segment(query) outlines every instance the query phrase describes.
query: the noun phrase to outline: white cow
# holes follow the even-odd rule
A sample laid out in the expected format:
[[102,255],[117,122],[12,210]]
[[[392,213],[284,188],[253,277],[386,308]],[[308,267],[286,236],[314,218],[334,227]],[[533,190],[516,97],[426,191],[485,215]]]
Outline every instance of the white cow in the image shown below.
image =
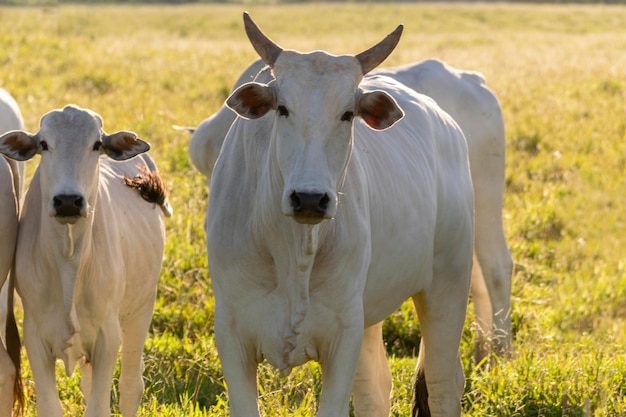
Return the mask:
[[501,107],[494,93],[487,87],[481,74],[455,69],[437,60],[428,60],[420,63],[392,68],[379,69],[373,73],[389,76],[417,91],[434,99],[440,107],[453,117],[462,129],[468,143],[470,165],[475,196],[475,260],[472,275],[471,295],[475,305],[477,321],[480,329],[476,346],[475,358],[478,362],[487,356],[492,342],[496,354],[505,355],[509,352],[511,337],[511,283],[513,263],[504,232],[502,217],[505,174],[505,131]]
[[240,86],[226,102],[239,116],[229,130],[213,172],[206,225],[208,256],[215,295],[215,338],[230,398],[231,416],[258,416],[256,373],[257,364],[265,359],[287,376],[294,367],[313,359],[321,364],[324,382],[317,416],[348,416],[351,390],[357,416],[388,416],[391,380],[381,336],[382,321],[410,297],[415,304],[424,338],[418,360],[416,406],[422,416],[460,416],[464,378],[458,352],[465,316],[471,274],[473,239],[473,195],[465,138],[455,122],[430,99],[385,76],[362,78],[389,55],[400,38],[401,27],[375,46],[359,54],[336,56],[320,51],[305,54],[280,48],[265,36],[246,14],[244,18],[247,35],[259,55],[272,69],[275,79],[267,84],[252,82]]
[[[440,107],[452,116],[462,129],[468,143],[470,164],[475,194],[475,260],[473,269],[471,290],[480,331],[477,335],[475,358],[477,363],[487,356],[493,339],[496,354],[505,354],[509,351],[511,323],[510,315],[511,303],[511,282],[513,263],[504,233],[502,217],[505,170],[505,133],[501,108],[495,95],[486,85],[483,77],[478,73],[458,70],[434,59],[399,67],[377,69],[370,73],[390,76],[416,91],[434,99]],[[204,120],[193,132],[189,146],[190,157],[196,168],[210,180],[212,171],[227,132],[237,115],[225,105],[213,115]],[[266,83],[272,81],[272,75],[262,60],[257,60],[247,67],[234,85],[233,90],[252,79]]]
[[[20,344],[13,314],[12,290],[14,286],[6,280],[14,258],[18,226],[18,207],[22,184],[23,163],[0,157],[0,286],[1,290],[0,295],[0,355],[0,417],[10,417],[15,400],[20,410],[23,404],[23,397],[21,387],[21,380],[18,376],[20,368],[20,357],[19,352]],[[0,89],[0,133],[23,128],[23,120],[18,105],[6,90]]]
[[72,105],[43,115],[38,133],[32,134],[14,130],[0,137],[0,152],[17,160],[26,160],[40,153],[41,159],[25,197],[21,213],[16,254],[16,287],[24,305],[24,340],[35,381],[38,416],[62,417],[55,379],[55,358],[62,358],[68,375],[72,373],[77,361],[81,360],[82,371],[81,388],[86,400],[86,417],[110,415],[110,391],[120,343],[122,343],[122,367],[120,379],[120,410],[124,417],[135,416],[142,396],[143,347],[151,320],[164,248],[165,234],[161,211],[170,214],[163,186],[153,161],[145,153],[150,146],[131,132],[104,133],[102,119],[95,113]]

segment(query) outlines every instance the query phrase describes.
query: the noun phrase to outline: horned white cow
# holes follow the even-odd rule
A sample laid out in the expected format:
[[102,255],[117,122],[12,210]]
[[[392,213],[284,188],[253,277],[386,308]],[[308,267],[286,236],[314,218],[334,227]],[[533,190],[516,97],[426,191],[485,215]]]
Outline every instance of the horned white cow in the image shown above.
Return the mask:
[[164,189],[154,163],[146,153],[150,146],[131,132],[104,133],[102,118],[93,112],[72,105],[43,115],[38,133],[30,134],[23,131],[13,131],[0,136],[0,152],[15,160],[26,160],[40,153],[41,159],[25,197],[21,213],[16,254],[16,287],[24,305],[24,341],[34,376],[38,416],[62,417],[55,379],[55,358],[62,358],[68,375],[72,373],[76,363],[81,360],[82,373],[81,388],[86,400],[86,417],[110,415],[110,388],[121,341],[120,410],[124,417],[136,415],[142,394],[143,347],[151,320],[164,248],[165,234],[162,213],[171,213]]
[[[476,363],[488,356],[493,341],[494,350],[499,356],[509,352],[511,336],[511,280],[513,265],[512,258],[505,238],[502,219],[505,161],[505,132],[501,108],[495,95],[486,85],[484,79],[479,73],[459,70],[434,59],[398,67],[377,69],[369,73],[389,76],[418,92],[433,98],[441,108],[451,115],[462,129],[468,142],[470,165],[475,195],[475,260],[473,266],[471,292],[479,327],[475,352]],[[193,132],[189,146],[189,153],[194,166],[210,180],[212,171],[227,132],[237,115],[225,105],[213,115],[204,120]],[[269,84],[273,76],[262,60],[257,60],[245,69],[234,85],[233,91],[244,83],[253,80]]]
[[362,78],[385,59],[399,41],[402,26],[378,44],[357,55],[336,56],[320,51],[309,53],[285,50],[268,39],[245,13],[245,28],[251,43],[273,73],[274,79],[267,84],[252,82],[240,86],[226,102],[240,116],[229,129],[213,172],[206,226],[208,255],[215,295],[215,337],[229,394],[231,416],[258,416],[256,366],[264,359],[287,376],[294,367],[313,359],[322,365],[323,385],[317,416],[348,416],[351,390],[357,416],[388,416],[391,381],[381,337],[381,322],[409,297],[415,302],[423,335],[417,373],[417,405],[421,415],[459,416],[464,379],[458,353],[468,297],[472,260],[473,234],[473,197],[466,142],[458,125],[432,101],[386,76]]
[[[17,238],[18,222],[18,211],[19,199],[22,187],[22,178],[23,164],[0,156],[0,288],[2,288],[0,299],[0,339],[0,417],[10,417],[15,400],[20,410],[23,405],[23,396],[21,390],[21,381],[18,376],[20,368],[19,341],[13,315],[13,285],[6,280],[13,262]],[[11,95],[4,90],[0,88],[0,133],[23,128],[23,120],[19,107]]]

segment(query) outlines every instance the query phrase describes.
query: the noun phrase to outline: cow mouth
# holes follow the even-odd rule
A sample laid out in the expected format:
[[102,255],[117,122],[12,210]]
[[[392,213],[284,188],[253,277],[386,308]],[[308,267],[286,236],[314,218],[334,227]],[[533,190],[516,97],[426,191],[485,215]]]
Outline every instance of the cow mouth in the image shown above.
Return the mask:
[[78,222],[81,217],[80,215],[74,216],[69,216],[58,215],[54,216],[55,220],[61,224],[65,225],[68,224],[72,225]]
[[294,214],[293,217],[295,221],[301,224],[305,224],[312,225],[318,224],[324,220],[325,218],[323,215],[315,213],[316,214],[311,214],[297,213],[299,214]]

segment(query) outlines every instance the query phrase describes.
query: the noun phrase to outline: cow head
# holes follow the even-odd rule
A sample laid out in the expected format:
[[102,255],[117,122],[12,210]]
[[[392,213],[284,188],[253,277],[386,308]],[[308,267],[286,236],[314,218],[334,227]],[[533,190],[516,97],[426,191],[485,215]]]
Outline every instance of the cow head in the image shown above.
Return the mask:
[[364,122],[373,129],[380,130],[388,128],[403,117],[403,113],[393,98],[384,91],[362,91],[359,87],[363,75],[375,68],[388,56],[398,43],[402,30],[402,25],[375,46],[355,56],[351,55],[336,56],[320,51],[305,53],[283,49],[265,36],[245,12],[244,21],[247,34],[254,48],[267,65],[271,67],[275,79],[268,84],[250,82],[236,89],[225,103],[244,119],[255,119],[274,111],[274,122],[271,143],[271,151],[284,183],[281,205],[283,213],[301,223],[312,224],[334,217],[337,207],[337,196],[341,187],[352,150],[352,134],[354,117],[361,117]]
[[47,213],[63,224],[74,224],[82,217],[86,217],[95,203],[99,181],[99,157],[104,154],[115,160],[126,160],[148,150],[150,145],[138,138],[134,133],[123,131],[108,135],[103,132],[103,122],[99,115],[91,111],[69,105],[61,110],[51,111],[41,118],[39,133],[31,134],[21,131],[12,131],[0,136],[0,152],[11,158],[22,161],[30,159],[37,154],[41,155],[39,169],[43,204],[47,205]]

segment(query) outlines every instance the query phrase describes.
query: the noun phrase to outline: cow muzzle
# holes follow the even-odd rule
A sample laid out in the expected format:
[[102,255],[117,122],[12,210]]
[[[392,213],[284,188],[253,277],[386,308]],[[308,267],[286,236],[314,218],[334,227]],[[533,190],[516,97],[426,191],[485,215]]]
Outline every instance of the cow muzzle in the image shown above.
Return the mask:
[[305,224],[315,224],[319,223],[323,220],[332,218],[331,207],[331,199],[327,193],[320,193],[300,192],[294,191],[289,195],[289,200],[292,211],[292,215],[297,222]]
[[86,216],[86,205],[85,200],[82,196],[75,194],[60,194],[53,197],[52,206],[53,209],[51,214],[61,223],[74,223],[82,216]]

